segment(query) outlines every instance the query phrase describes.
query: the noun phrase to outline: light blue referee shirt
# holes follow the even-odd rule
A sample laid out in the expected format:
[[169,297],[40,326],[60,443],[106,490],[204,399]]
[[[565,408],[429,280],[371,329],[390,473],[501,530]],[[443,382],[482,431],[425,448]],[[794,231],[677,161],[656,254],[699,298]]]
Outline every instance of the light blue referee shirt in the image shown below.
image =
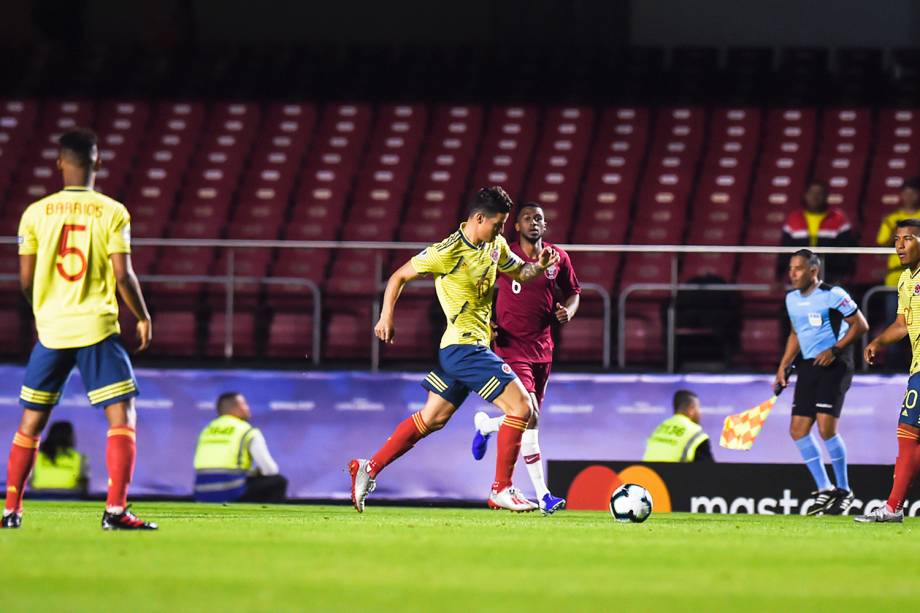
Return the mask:
[[847,333],[849,326],[844,319],[855,314],[858,309],[857,305],[843,288],[822,283],[809,294],[804,296],[799,289],[786,294],[786,308],[793,328],[797,336],[803,359],[812,359],[822,352],[830,348]]

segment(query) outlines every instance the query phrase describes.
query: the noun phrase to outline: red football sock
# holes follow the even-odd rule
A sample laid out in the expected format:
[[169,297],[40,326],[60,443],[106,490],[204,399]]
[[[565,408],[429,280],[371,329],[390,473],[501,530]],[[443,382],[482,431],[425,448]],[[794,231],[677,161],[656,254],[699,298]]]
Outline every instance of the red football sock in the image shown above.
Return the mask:
[[39,445],[39,438],[30,436],[17,431],[15,435],[11,446],[8,463],[7,482],[5,505],[5,510],[21,513],[23,496],[26,482],[33,468]]
[[899,451],[895,467],[893,484],[887,504],[891,510],[896,511],[901,507],[920,463],[920,442],[918,438],[920,434],[920,429],[899,424],[897,434]]
[[133,475],[136,455],[135,429],[128,426],[119,426],[111,428],[108,432],[106,455],[106,463],[109,476],[106,509],[117,507],[124,509],[127,504],[127,491]]
[[522,436],[527,424],[527,420],[506,415],[498,431],[495,480],[492,486],[493,491],[499,491],[511,485],[514,467],[520,450]]
[[429,434],[430,430],[421,416],[420,412],[416,412],[399,424],[385,443],[370,460],[369,475],[373,478],[385,467],[404,454],[412,448],[414,444]]

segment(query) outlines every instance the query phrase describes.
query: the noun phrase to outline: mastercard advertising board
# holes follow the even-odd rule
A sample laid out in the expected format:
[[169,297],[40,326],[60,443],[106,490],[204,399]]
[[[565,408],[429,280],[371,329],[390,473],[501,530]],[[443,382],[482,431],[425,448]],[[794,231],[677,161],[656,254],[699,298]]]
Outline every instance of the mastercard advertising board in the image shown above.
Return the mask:
[[[567,497],[567,509],[607,511],[611,494],[622,484],[635,483],[644,487],[652,494],[655,513],[670,512],[773,514],[806,514],[814,501],[812,496],[815,486],[804,464],[652,463],[605,461],[550,461],[548,465],[549,486],[552,492]],[[856,514],[871,511],[886,501],[892,481],[893,467],[880,465],[850,465],[849,480],[856,497],[849,513]],[[915,483],[904,506],[906,516],[920,516],[920,486]],[[828,475],[834,475],[829,466]]]

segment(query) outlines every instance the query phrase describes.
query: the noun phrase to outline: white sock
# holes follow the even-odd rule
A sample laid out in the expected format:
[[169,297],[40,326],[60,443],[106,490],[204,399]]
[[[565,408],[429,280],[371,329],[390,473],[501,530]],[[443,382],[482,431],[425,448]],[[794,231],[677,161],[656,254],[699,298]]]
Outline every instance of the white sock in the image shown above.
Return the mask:
[[504,416],[500,416],[492,418],[483,421],[485,427],[479,430],[483,435],[487,435],[492,434],[498,432],[504,418]]
[[545,480],[538,439],[538,429],[528,429],[523,432],[521,443],[521,455],[525,462],[526,467],[537,496],[538,500],[542,500],[543,496],[549,493]]
[[111,507],[106,507],[106,512],[117,515],[122,513],[124,512],[124,508],[119,506],[120,507],[116,507],[115,506]]

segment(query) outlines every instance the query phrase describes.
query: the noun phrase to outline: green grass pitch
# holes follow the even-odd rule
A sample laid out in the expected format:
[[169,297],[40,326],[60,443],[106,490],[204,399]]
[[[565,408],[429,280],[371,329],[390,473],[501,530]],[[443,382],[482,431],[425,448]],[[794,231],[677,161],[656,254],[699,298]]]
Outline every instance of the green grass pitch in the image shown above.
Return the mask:
[[918,608],[920,521],[908,519],[903,525],[855,525],[850,518],[660,514],[641,525],[617,524],[606,513],[562,512],[552,517],[473,509],[375,507],[372,500],[363,516],[346,506],[199,505],[175,503],[138,503],[135,510],[144,518],[161,523],[157,533],[104,533],[99,529],[100,504],[28,502],[22,530],[0,530],[0,608],[4,611],[378,611],[387,610],[450,611],[785,611],[909,611]]

